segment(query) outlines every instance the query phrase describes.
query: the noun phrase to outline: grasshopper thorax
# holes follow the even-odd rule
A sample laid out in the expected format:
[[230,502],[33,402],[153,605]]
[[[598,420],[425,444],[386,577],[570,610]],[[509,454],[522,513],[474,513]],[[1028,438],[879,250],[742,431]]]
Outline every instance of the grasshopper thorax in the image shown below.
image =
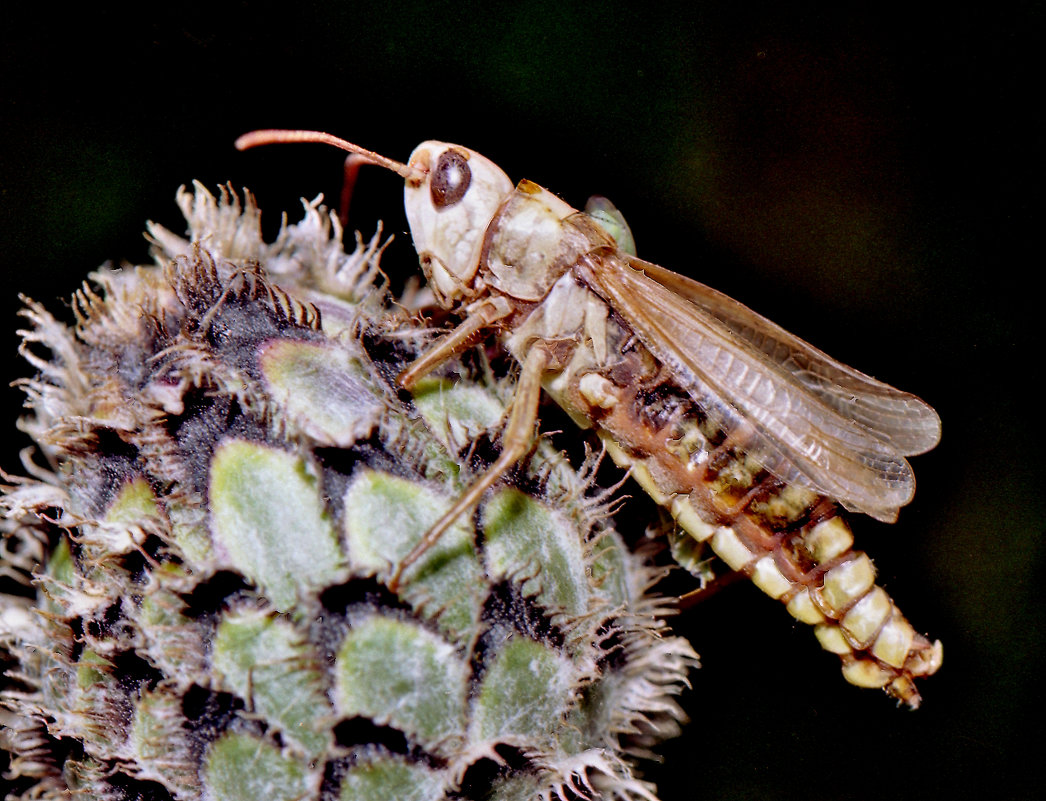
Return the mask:
[[429,285],[443,305],[450,306],[469,296],[472,282],[478,269],[483,234],[490,221],[513,188],[511,180],[497,165],[474,151],[460,146],[436,141],[425,141],[414,150],[408,164],[419,178],[408,178],[405,185],[405,209],[416,250]]

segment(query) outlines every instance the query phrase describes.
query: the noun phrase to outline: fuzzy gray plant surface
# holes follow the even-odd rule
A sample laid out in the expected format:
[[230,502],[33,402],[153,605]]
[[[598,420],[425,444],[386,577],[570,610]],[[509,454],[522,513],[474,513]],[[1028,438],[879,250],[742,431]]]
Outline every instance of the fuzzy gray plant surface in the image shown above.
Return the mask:
[[8,675],[0,704],[12,799],[343,799],[654,799],[656,791],[636,769],[659,740],[676,735],[684,716],[676,700],[697,657],[662,621],[669,606],[649,591],[660,572],[627,548],[609,521],[615,489],[594,486],[595,456],[577,471],[546,442],[408,571],[396,592],[388,587],[394,567],[493,457],[512,382],[478,354],[452,364],[409,394],[396,391],[393,379],[433,334],[419,320],[391,302],[379,269],[379,236],[344,253],[340,226],[317,202],[306,204],[304,218],[265,243],[253,199],[196,188],[177,195],[188,222],[187,238],[150,224],[155,264],[97,271],[73,299],[74,325],[63,324],[36,302],[26,301],[23,353],[37,373],[23,383],[29,412],[20,424],[38,445],[25,459],[26,477],[5,476],[0,651]]

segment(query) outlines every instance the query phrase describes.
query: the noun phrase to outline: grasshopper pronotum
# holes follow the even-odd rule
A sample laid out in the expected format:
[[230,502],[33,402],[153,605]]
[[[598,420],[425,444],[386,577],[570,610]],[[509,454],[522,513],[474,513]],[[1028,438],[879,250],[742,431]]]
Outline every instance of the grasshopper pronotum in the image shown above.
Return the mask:
[[494,163],[465,147],[434,141],[421,143],[405,165],[321,132],[255,131],[236,141],[240,149],[276,142],[307,141],[332,144],[396,172],[405,179],[405,210],[423,271],[439,303],[463,319],[397,378],[408,389],[427,373],[484,336],[495,337],[522,366],[499,456],[394,570],[389,586],[397,587],[408,568],[532,446],[542,387],[581,427],[594,427],[611,455],[695,539],[707,542],[731,568],[744,573],[800,621],[814,625],[822,646],[842,657],[844,677],[858,686],[881,687],[914,708],[920,701],[913,679],[934,673],[942,660],[942,646],[916,633],[875,579],[868,556],[853,550],[851,530],[838,514],[838,505],[891,523],[914,493],[914,477],[905,456],[932,449],[940,437],[940,419],[927,404],[842,364],[716,290],[630,255],[600,223],[529,180],[514,184]]

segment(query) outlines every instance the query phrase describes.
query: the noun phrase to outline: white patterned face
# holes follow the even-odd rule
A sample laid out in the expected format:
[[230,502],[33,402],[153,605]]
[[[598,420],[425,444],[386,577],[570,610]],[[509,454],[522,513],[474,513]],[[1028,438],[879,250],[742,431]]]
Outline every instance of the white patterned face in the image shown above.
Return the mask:
[[407,165],[411,172],[405,184],[405,209],[415,246],[428,283],[444,306],[450,306],[468,294],[470,284],[478,268],[483,235],[495,213],[513,189],[513,183],[497,165],[474,151],[460,146],[436,141],[425,141],[414,150]]

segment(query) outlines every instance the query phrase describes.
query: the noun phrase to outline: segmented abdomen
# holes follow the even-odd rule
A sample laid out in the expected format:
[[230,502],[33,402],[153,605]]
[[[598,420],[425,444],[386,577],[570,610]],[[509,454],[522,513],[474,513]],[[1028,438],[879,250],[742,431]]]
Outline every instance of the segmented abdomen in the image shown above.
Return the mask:
[[853,549],[853,535],[833,502],[795,485],[783,485],[745,455],[742,433],[714,430],[693,403],[668,384],[644,391],[635,385],[620,386],[601,376],[607,383],[600,388],[615,395],[618,401],[597,420],[609,452],[619,465],[631,468],[633,477],[693,538],[708,543],[730,568],[744,573],[767,594],[783,602],[795,618],[814,627],[820,645],[842,658],[844,678],[861,687],[880,687],[914,708],[920,702],[914,679],[934,673],[941,663],[942,646],[917,633],[884,590],[875,584],[875,570],[867,554]]

